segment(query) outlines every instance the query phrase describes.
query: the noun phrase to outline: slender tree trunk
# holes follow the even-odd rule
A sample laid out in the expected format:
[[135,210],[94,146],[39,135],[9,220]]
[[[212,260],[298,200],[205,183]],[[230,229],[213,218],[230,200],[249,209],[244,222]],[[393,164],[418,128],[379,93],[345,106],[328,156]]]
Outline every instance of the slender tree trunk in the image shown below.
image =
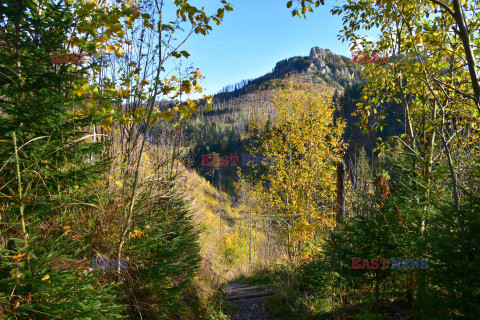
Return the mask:
[[460,0],[452,0],[454,10],[453,11],[444,3],[438,0],[432,0],[430,1],[440,6],[444,9],[453,17],[458,27],[458,30],[454,28],[455,32],[459,35],[465,52],[465,56],[467,63],[468,68],[474,94],[473,98],[478,111],[480,116],[480,84],[479,77],[477,71],[477,65],[470,36],[470,32],[467,27],[463,9],[462,5]]
[[249,265],[251,268],[252,258],[252,214],[251,209],[250,207],[249,214]]
[[460,0],[453,0],[454,14],[454,18],[457,24],[459,30],[457,32],[462,42],[464,49],[470,76],[474,93],[475,103],[480,116],[480,84],[478,75],[477,70],[477,65],[470,37],[470,33],[467,27],[462,6],[461,5]]
[[22,231],[24,238],[25,244],[25,248],[27,245],[27,238],[28,236],[26,230],[26,226],[24,216],[23,190],[22,186],[21,175],[19,160],[16,134],[14,131],[13,136],[15,155],[16,165],[18,184],[18,193],[20,212],[21,223],[22,227]]
[[[149,125],[155,104],[156,98],[158,94],[158,81],[155,81],[155,85],[153,94],[151,99],[146,119],[146,126],[142,143],[140,148],[138,161],[136,166],[133,187],[132,185],[131,199],[129,205],[128,212],[126,216],[126,220],[124,225],[122,231],[119,241],[117,252],[117,266],[116,270],[118,275],[122,274],[121,273],[120,264],[122,253],[123,246],[129,229],[132,221],[134,208],[137,194],[136,193],[138,185],[139,175],[142,157],[147,139],[150,127]],[[161,54],[162,52],[161,29],[158,36],[159,42],[159,65],[158,65],[155,79],[159,79],[162,68],[162,58]],[[162,15],[163,3],[162,1],[159,10],[159,15],[160,19],[159,24],[160,26],[162,22]],[[157,5],[158,8],[158,2]]]
[[336,210],[336,221],[339,225],[341,223],[344,217],[345,213],[345,181],[346,171],[345,164],[342,160],[337,163],[337,184],[336,182],[337,187]]

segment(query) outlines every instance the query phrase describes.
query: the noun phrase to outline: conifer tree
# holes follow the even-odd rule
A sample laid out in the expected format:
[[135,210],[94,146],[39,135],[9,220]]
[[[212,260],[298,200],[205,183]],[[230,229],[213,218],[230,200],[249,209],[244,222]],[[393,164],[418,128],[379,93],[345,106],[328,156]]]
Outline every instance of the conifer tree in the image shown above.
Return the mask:
[[99,120],[99,116],[76,112],[83,103],[80,97],[74,94],[74,86],[84,84],[84,70],[79,61],[70,55],[64,55],[68,59],[52,60],[52,51],[66,52],[67,34],[75,23],[72,11],[60,4],[31,1],[9,1],[2,5],[1,21],[4,32],[0,34],[0,68],[3,75],[0,84],[1,109],[0,114],[0,204],[1,211],[0,228],[0,317],[7,319],[51,319],[55,318],[86,319],[112,319],[121,318],[121,312],[124,308],[113,291],[114,285],[101,285],[93,272],[76,268],[52,266],[52,258],[63,258],[67,259],[84,258],[88,250],[88,245],[83,238],[69,232],[72,220],[82,215],[86,204],[95,205],[95,184],[107,161],[101,157],[102,143],[88,143],[88,130]]

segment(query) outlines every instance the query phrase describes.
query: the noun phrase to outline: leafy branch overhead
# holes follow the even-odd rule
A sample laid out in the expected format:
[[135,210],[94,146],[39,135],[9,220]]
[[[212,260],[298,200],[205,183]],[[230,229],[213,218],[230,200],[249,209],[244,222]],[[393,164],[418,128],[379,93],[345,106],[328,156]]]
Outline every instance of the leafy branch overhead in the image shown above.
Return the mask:
[[286,3],[287,8],[292,8],[295,2],[295,6],[291,13],[292,13],[292,16],[297,16],[301,18],[303,16],[306,20],[306,15],[307,11],[309,12],[313,12],[312,6],[318,7],[321,5],[319,4],[324,5],[324,0],[291,0]]
[[[73,8],[77,9],[78,15],[84,15],[72,32],[69,46],[73,45],[86,52],[95,59],[91,66],[91,71],[82,83],[75,86],[74,93],[79,97],[87,99],[87,106],[80,110],[80,114],[97,113],[108,115],[101,124],[106,130],[110,130],[116,122],[120,124],[145,121],[146,117],[140,117],[141,112],[124,112],[114,106],[120,103],[134,103],[139,105],[151,103],[153,98],[170,99],[177,99],[183,94],[189,95],[203,92],[199,82],[202,78],[200,71],[192,71],[186,79],[173,76],[164,77],[169,73],[149,71],[147,65],[157,65],[160,71],[175,63],[173,59],[186,59],[191,55],[185,50],[181,50],[182,45],[194,34],[207,35],[212,28],[212,23],[220,24],[224,17],[224,13],[233,10],[232,6],[224,0],[220,1],[221,7],[215,13],[208,15],[204,10],[191,5],[189,1],[174,1],[177,19],[169,22],[164,21],[165,10],[163,1],[157,2],[150,11],[145,11],[148,6],[133,2],[122,2],[119,6],[111,5],[107,6],[93,0],[83,7],[77,2],[73,3]],[[171,120],[176,112],[180,113],[182,119],[198,111],[195,107],[201,100],[194,101],[188,98],[184,104],[180,100],[175,107],[168,110],[154,110],[149,121],[150,125],[157,123],[160,119]],[[145,37],[157,38],[158,44],[156,54],[141,44]],[[100,62],[118,60],[125,66],[114,71],[112,64]],[[131,54],[136,43],[145,53]],[[203,94],[202,100],[208,104],[211,99]]]

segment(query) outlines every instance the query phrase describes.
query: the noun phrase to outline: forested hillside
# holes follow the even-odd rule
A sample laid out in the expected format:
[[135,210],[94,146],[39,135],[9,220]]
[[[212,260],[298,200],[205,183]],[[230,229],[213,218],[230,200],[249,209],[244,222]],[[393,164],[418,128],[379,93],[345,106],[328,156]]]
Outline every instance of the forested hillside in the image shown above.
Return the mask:
[[185,122],[182,128],[186,136],[194,146],[190,153],[193,167],[215,185],[229,190],[233,194],[233,182],[237,179],[236,168],[228,167],[213,169],[202,165],[201,155],[216,153],[223,155],[238,155],[247,153],[246,148],[251,141],[248,137],[250,121],[259,114],[264,113],[274,122],[275,111],[272,106],[277,89],[282,87],[287,80],[299,85],[311,85],[325,91],[334,89],[333,100],[336,109],[335,116],[346,120],[346,126],[343,139],[349,144],[343,159],[353,167],[355,160],[362,151],[366,160],[372,165],[374,149],[378,138],[385,138],[403,133],[404,115],[401,106],[394,102],[384,104],[377,114],[370,117],[372,121],[381,121],[383,129],[368,133],[359,126],[359,117],[353,115],[357,108],[356,104],[362,101],[361,96],[363,84],[362,75],[363,66],[345,57],[333,54],[330,50],[313,47],[308,57],[294,57],[278,62],[272,72],[252,80],[245,80],[225,88],[213,97],[213,103],[207,112],[204,108]]

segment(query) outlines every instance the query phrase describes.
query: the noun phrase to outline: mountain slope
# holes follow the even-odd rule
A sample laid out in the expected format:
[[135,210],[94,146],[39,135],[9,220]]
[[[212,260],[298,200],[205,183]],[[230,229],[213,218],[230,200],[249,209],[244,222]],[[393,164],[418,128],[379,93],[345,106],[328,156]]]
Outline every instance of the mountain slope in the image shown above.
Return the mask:
[[342,91],[348,85],[352,85],[360,81],[361,75],[361,67],[357,64],[352,62],[350,58],[334,54],[328,49],[324,49],[317,47],[313,47],[310,51],[309,56],[299,56],[286,59],[278,62],[270,73],[252,80],[245,80],[235,87],[231,86],[227,86],[220,92],[213,97],[217,103],[221,103],[236,97],[249,93],[268,88],[282,79],[289,75],[302,76],[294,80],[300,80],[301,83],[305,82],[325,85]]
[[310,51],[309,56],[289,58],[278,62],[272,72],[252,80],[245,80],[234,86],[229,86],[214,96],[212,111],[203,110],[190,119],[186,120],[183,129],[195,146],[192,151],[193,167],[197,169],[199,173],[217,186],[221,185],[225,186],[227,191],[233,191],[231,187],[236,177],[236,167],[223,167],[220,171],[201,166],[201,154],[217,153],[221,155],[236,155],[246,153],[245,146],[249,143],[245,139],[251,117],[256,114],[265,112],[274,122],[273,96],[281,82],[286,79],[297,84],[311,84],[329,89],[335,89],[333,100],[336,106],[336,116],[344,118],[346,122],[346,128],[344,138],[349,146],[345,158],[347,162],[351,161],[361,149],[365,148],[367,154],[371,156],[378,137],[385,138],[402,131],[403,121],[403,110],[400,105],[386,104],[378,107],[379,115],[371,115],[372,120],[383,121],[379,118],[385,116],[383,131],[379,132],[371,131],[367,134],[357,126],[359,119],[351,114],[357,109],[356,104],[362,102],[362,66],[343,56],[333,54],[330,50],[313,47]]

